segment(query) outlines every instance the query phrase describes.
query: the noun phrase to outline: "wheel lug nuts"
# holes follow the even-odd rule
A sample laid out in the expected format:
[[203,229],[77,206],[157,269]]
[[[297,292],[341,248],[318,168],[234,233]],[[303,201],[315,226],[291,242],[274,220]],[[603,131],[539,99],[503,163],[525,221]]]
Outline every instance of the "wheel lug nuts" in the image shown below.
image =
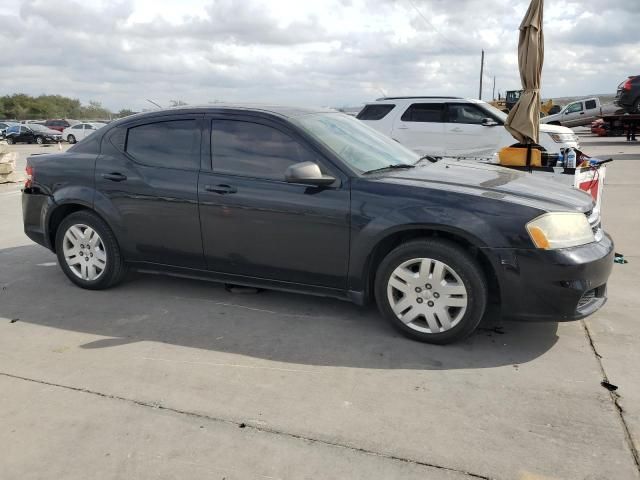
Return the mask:
[[85,257],[85,261],[88,261],[89,259],[89,257]]
[[90,257],[93,257],[93,253],[90,253]]
[[434,302],[433,301],[429,301],[428,304],[429,307],[433,307],[434,306]]
[[419,293],[423,290],[419,287],[416,287],[415,290],[418,294]]
[[426,284],[425,287],[430,290],[432,288],[431,284]]
[[433,294],[434,298],[439,298],[439,293],[436,292]]
[[416,299],[417,303],[421,304],[422,302],[423,304],[423,300],[422,298],[418,298]]

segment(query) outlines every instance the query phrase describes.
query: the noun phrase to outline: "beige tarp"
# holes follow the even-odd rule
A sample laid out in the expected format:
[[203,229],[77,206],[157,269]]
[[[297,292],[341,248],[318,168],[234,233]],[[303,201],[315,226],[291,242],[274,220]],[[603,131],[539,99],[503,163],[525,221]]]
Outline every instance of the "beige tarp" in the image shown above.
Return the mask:
[[522,85],[524,90],[519,100],[510,112],[505,126],[514,138],[523,144],[530,141],[538,144],[539,138],[540,110],[540,91],[541,77],[544,55],[543,18],[543,0],[531,0],[529,8],[520,26],[520,30],[518,50],[518,60]]

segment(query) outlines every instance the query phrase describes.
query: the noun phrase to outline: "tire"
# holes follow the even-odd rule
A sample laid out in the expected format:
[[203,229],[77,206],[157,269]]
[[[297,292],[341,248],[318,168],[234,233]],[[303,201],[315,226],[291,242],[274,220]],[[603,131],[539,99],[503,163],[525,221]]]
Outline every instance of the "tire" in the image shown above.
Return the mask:
[[37,144],[40,145],[44,144],[44,140],[43,137],[37,136],[36,139],[35,138]]
[[7,144],[12,145],[15,143],[13,138],[12,137],[8,137],[6,138]]
[[635,101],[633,105],[632,112],[630,113],[633,113],[640,114],[640,97],[638,97]]
[[71,214],[62,220],[56,232],[55,248],[60,266],[69,279],[79,287],[94,290],[106,289],[119,283],[124,277],[126,273],[126,266],[115,236],[107,224],[96,214],[87,210],[82,210]]
[[68,135],[67,140],[69,144],[75,144],[76,142],[76,137],[75,139],[74,135]]
[[[375,295],[379,310],[402,334],[419,341],[435,344],[446,344],[463,339],[474,331],[483,317],[487,303],[488,287],[483,271],[474,258],[454,243],[437,239],[423,239],[404,243],[389,253],[379,265],[375,280]],[[398,274],[408,278],[408,282],[402,281]]]

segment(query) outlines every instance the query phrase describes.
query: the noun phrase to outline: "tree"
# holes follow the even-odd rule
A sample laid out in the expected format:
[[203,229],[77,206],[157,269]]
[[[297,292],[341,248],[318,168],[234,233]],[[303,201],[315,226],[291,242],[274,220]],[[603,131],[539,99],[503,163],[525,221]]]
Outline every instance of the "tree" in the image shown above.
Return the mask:
[[187,103],[181,100],[170,100],[171,106],[174,107],[183,106],[187,105]]

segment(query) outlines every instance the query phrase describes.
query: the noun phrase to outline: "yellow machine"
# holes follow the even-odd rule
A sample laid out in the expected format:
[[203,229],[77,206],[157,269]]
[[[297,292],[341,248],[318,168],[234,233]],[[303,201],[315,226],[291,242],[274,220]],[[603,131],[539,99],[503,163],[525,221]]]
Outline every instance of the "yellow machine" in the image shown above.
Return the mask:
[[[503,99],[499,94],[499,98],[488,103],[506,113],[508,113],[518,101],[523,90],[515,90],[513,91],[507,91],[505,96]],[[541,117],[542,117],[550,114],[551,110],[558,107],[554,105],[552,98],[545,102],[541,102],[541,109],[540,107]]]

